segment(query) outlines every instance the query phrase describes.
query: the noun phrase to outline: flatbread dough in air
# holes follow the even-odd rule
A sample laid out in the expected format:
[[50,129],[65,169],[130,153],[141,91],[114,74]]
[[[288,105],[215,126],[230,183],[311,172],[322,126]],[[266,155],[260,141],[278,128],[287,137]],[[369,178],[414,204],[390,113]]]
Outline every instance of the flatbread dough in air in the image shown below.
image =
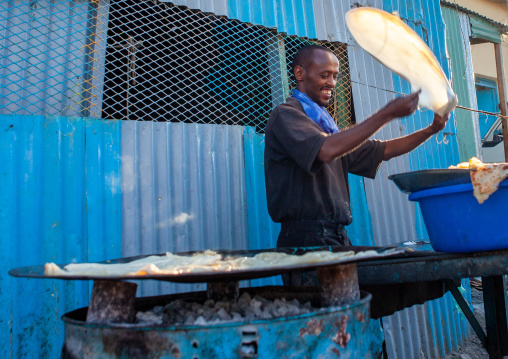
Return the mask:
[[419,99],[419,105],[429,109],[442,116],[454,109],[458,101],[442,69],[433,53],[419,36],[397,16],[376,8],[363,7],[353,9],[347,12],[345,17],[347,26],[358,44],[380,62],[394,72],[405,79],[411,84],[412,92],[422,90]]

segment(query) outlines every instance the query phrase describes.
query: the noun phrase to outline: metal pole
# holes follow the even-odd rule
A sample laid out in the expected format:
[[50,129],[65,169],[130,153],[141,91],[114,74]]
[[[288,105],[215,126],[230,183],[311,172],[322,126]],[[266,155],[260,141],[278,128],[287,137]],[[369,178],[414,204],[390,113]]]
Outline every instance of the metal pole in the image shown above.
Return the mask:
[[[507,107],[505,85],[504,69],[503,65],[502,44],[500,43],[494,43],[497,74],[498,91],[500,104],[499,104],[501,115],[506,116],[507,114]],[[507,119],[504,117],[501,118],[502,127],[504,150],[505,162],[508,162],[508,128]]]

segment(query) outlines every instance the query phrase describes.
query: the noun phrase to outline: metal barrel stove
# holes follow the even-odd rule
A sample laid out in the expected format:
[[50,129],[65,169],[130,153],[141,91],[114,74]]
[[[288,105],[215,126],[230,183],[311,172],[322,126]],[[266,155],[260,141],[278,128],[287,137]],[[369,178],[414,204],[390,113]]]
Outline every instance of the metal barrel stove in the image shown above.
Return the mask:
[[[65,337],[61,359],[96,358],[176,358],[204,359],[257,358],[371,358],[370,304],[371,295],[358,289],[356,265],[357,259],[333,263],[314,263],[282,268],[278,267],[258,270],[230,272],[191,273],[175,276],[147,276],[142,279],[156,279],[190,283],[207,282],[207,291],[182,293],[162,296],[134,298],[137,285],[123,279],[140,279],[140,277],[124,277],[98,278],[79,276],[73,278],[61,277],[61,279],[95,279],[90,306],[66,313],[62,318],[65,326]],[[310,302],[316,310],[304,314],[279,316],[268,319],[245,320],[194,324],[152,324],[134,323],[135,313],[180,300],[201,303],[211,299],[222,300],[234,300],[246,292],[251,296],[259,296],[267,300],[283,299],[287,301],[296,299],[300,302]],[[318,286],[274,286],[245,288],[239,289],[239,280],[265,277],[296,270],[317,270]],[[15,276],[45,278],[43,266],[33,266],[11,270],[10,274]],[[115,261],[128,262],[129,257]],[[254,251],[236,251],[240,254]],[[380,249],[379,258],[384,256]],[[361,259],[373,259],[367,256]]]
[[[369,293],[362,293],[362,297],[354,303],[342,306],[331,306],[314,313],[270,319],[205,325],[177,326],[145,326],[121,323],[115,324],[95,324],[86,322],[86,307],[68,313],[63,316],[65,327],[65,341],[61,359],[94,358],[166,358],[177,359],[184,358],[199,359],[268,358],[369,358],[369,305],[371,297]],[[280,298],[318,301],[315,290],[294,287],[290,290],[280,287],[249,288],[251,295],[260,295],[266,298]],[[136,306],[146,308],[147,304],[160,305],[181,297],[195,301],[206,301],[206,292],[194,292],[177,295],[137,299]]]

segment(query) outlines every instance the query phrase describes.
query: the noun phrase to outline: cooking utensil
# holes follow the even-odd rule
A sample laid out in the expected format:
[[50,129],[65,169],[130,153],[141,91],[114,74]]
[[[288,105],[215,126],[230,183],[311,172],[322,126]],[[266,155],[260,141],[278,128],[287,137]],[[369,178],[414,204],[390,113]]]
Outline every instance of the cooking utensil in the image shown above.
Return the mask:
[[431,169],[429,170],[422,170],[390,175],[388,178],[393,181],[400,190],[405,193],[411,193],[432,188],[462,184],[471,183],[470,174],[471,169]]
[[[167,274],[161,275],[152,274],[140,276],[86,276],[82,275],[48,276],[44,275],[44,265],[39,265],[29,266],[12,269],[9,274],[16,277],[20,277],[64,279],[68,280],[73,279],[134,279],[138,280],[145,279],[156,279],[166,281],[185,283],[196,283],[241,280],[261,278],[276,275],[298,269],[312,270],[323,266],[327,266],[345,263],[353,263],[406,253],[405,248],[391,246],[385,247],[343,246],[330,246],[326,247],[287,248],[260,250],[216,250],[223,258],[228,257],[240,257],[245,256],[250,257],[263,252],[280,252],[292,255],[302,255],[309,252],[327,250],[334,252],[354,251],[356,253],[363,251],[372,250],[378,252],[376,254],[359,257],[346,257],[339,260],[281,266],[275,266],[267,268],[259,268],[225,271],[183,273],[171,275]],[[146,257],[149,255],[137,256],[105,261],[99,263],[126,263]],[[173,253],[179,255],[186,255],[190,256],[200,252]],[[61,269],[66,265],[60,265]]]

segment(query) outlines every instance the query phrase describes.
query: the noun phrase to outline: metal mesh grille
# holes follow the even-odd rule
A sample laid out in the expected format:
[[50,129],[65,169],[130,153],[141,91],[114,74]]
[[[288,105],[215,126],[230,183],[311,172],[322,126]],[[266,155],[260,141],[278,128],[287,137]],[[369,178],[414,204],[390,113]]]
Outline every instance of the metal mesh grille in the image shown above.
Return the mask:
[[344,127],[351,123],[352,107],[347,49],[344,44],[311,41],[281,34],[269,29],[181,7],[165,2],[132,0],[90,1],[40,0],[36,2],[27,0],[10,0],[2,2],[0,9],[7,16],[2,19],[1,31],[6,34],[3,41],[0,114],[30,114],[98,117],[109,119],[226,124],[255,126],[258,132],[263,132],[265,123],[274,106],[283,102],[295,85],[290,70],[291,59],[299,47],[309,43],[318,43],[333,50],[341,62],[341,76],[337,86],[335,99],[329,109],[339,126]]

